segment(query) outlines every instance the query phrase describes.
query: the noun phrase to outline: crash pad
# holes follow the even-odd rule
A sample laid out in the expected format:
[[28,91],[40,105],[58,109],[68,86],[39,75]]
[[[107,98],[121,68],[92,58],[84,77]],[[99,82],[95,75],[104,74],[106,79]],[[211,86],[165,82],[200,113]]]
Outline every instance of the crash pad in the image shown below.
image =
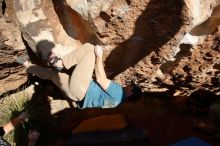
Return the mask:
[[169,145],[170,146],[210,146],[212,145],[208,143],[203,140],[200,139],[196,137],[190,137],[188,138],[187,138],[176,143]]
[[81,133],[89,132],[102,131],[106,131],[115,130],[124,129],[127,125],[126,119],[124,115],[122,114],[116,114],[112,115],[104,115],[93,118],[86,120],[82,121],[77,127],[73,129],[72,134]]

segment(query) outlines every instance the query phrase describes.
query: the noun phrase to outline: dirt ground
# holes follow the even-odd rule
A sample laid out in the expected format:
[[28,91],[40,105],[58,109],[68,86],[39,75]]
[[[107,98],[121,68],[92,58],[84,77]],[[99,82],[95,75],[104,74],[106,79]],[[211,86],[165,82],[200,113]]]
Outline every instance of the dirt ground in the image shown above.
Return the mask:
[[[147,136],[147,139],[136,141],[132,141],[121,143],[112,143],[119,146],[126,145],[133,146],[137,145],[160,146],[167,146],[183,139],[191,137],[197,137],[209,143],[214,146],[218,146],[219,142],[212,137],[200,131],[196,130],[193,126],[193,121],[205,121],[210,120],[208,113],[201,114],[194,114],[190,111],[185,108],[185,100],[179,99],[174,99],[169,97],[164,93],[146,93],[139,101],[135,102],[124,103],[118,107],[114,109],[87,109],[83,110],[77,109],[67,109],[57,114],[59,115],[61,120],[58,127],[54,132],[54,138],[50,139],[53,141],[48,141],[48,145],[59,146],[66,146],[65,142],[69,137],[72,129],[74,129],[82,120],[93,118],[102,115],[123,114],[126,116],[128,127],[139,128],[144,130]],[[111,144],[104,144],[107,145],[113,145]]]

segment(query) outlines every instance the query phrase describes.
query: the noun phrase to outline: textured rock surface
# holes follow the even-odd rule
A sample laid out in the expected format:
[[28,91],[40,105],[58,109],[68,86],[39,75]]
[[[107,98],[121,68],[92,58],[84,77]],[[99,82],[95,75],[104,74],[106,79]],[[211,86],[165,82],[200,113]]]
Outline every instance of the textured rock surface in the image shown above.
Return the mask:
[[[214,8],[219,1],[210,1],[201,7],[206,11],[207,9],[207,16],[204,17],[196,17],[204,14],[189,15],[187,13],[192,14],[193,9],[188,4],[184,12],[186,17],[182,17],[183,22],[180,31],[170,40],[162,46],[163,47],[158,48],[159,52],[153,51],[147,56],[140,61],[133,67],[128,68],[126,71],[120,74],[115,78],[122,83],[127,80],[134,80],[141,84],[145,91],[163,91],[168,90],[174,95],[188,95],[193,92],[199,89],[206,90],[213,90],[212,87],[216,85],[213,81],[215,80],[218,81],[218,70],[214,69],[213,66],[217,62],[219,61],[219,53],[218,49],[219,45],[219,36],[216,30],[220,23],[219,18],[219,7],[216,7],[212,13],[209,6],[214,3],[215,5],[211,8]],[[203,35],[193,34],[192,31],[199,33]],[[210,56],[210,61],[206,60],[207,56],[206,55]],[[214,93],[219,94],[217,89],[216,87]],[[186,34],[185,36],[181,35],[184,31]],[[201,22],[206,22],[209,21],[205,25]],[[208,16],[212,16],[207,20],[205,20],[209,17]],[[211,55],[208,53],[212,52]],[[196,24],[200,24],[196,26]],[[200,44],[200,46],[196,45]]]
[[185,3],[188,9],[188,13],[190,14],[192,21],[192,25],[195,26],[200,24],[206,20],[211,16],[212,12],[212,11],[215,7],[219,5],[220,1],[218,0],[202,1],[204,0],[191,1],[193,0],[184,0]]
[[82,0],[66,0],[67,5],[68,5],[74,10],[82,16],[82,18],[88,21],[93,20],[98,17],[100,16],[100,12],[104,12],[109,9],[113,1],[113,0]]
[[[218,80],[216,72],[219,69],[214,69],[214,65],[218,64],[218,53],[219,38],[218,27],[220,22],[219,15],[219,9],[220,0],[200,1],[187,0],[181,1],[172,0],[168,1],[156,0],[95,0],[65,0],[67,1],[51,0],[32,1],[26,0],[13,0],[13,8],[15,17],[25,39],[33,51],[42,59],[46,59],[47,55],[49,51],[54,51],[58,56],[62,56],[79,47],[81,44],[89,41],[94,43],[99,40],[106,45],[105,56],[106,69],[108,76],[125,85],[131,80],[140,84],[144,91],[161,91],[170,90],[174,95],[187,94],[203,87],[203,84],[208,83],[212,77]],[[205,59],[207,54],[213,59],[209,62]],[[204,68],[198,70],[199,67]],[[210,78],[207,77],[211,74]]]
[[[19,29],[15,24],[13,18],[12,6],[11,1],[7,1],[7,3],[4,3],[4,7],[0,7],[1,8],[0,21],[0,94],[5,92],[8,91],[13,90],[17,88],[26,81],[26,74],[24,70],[21,65],[17,64],[15,61],[16,56],[24,55],[25,51],[25,47],[23,43]],[[6,5],[7,4],[7,9],[5,9]]]
[[[83,41],[86,39],[83,37],[89,37],[88,33],[85,30],[83,22],[79,19],[81,19],[77,14],[64,5],[62,1],[57,0],[51,1],[44,0],[40,1],[18,0],[13,0],[15,15],[18,23],[23,33],[24,38],[25,38],[29,45],[32,49],[40,58],[45,59],[47,58],[48,52],[52,51],[57,52],[58,56],[62,56],[69,52],[69,51],[73,50],[77,48],[79,44],[79,40]],[[74,25],[73,23],[78,23]]]
[[[14,89],[26,81],[26,74],[23,67],[14,62],[16,57],[27,53],[22,47],[17,47],[15,39],[20,40],[20,34],[15,23],[19,27],[27,43],[40,59],[45,59],[49,51],[53,51],[61,57],[70,51],[75,49],[83,43],[88,41],[92,42],[96,42],[98,37],[101,42],[106,45],[105,56],[105,63],[108,76],[113,79],[124,85],[133,80],[140,85],[145,93],[143,98],[136,102],[125,103],[120,107],[113,110],[71,110],[76,106],[70,101],[50,82],[38,79],[35,83],[33,92],[38,94],[36,99],[39,101],[40,97],[50,103],[50,114],[66,114],[61,117],[60,128],[56,128],[56,132],[52,134],[53,145],[65,145],[67,133],[79,123],[79,120],[90,118],[99,114],[125,113],[132,127],[137,127],[144,128],[149,137],[146,145],[168,145],[172,142],[190,135],[196,135],[200,137],[202,134],[194,134],[194,127],[192,132],[186,132],[185,129],[192,131],[191,121],[202,120],[201,116],[192,116],[198,112],[206,112],[208,108],[200,108],[201,101],[187,104],[187,108],[183,102],[188,99],[193,99],[192,93],[196,97],[212,101],[215,95],[220,95],[220,22],[220,11],[219,0],[131,0],[68,0],[64,1],[60,0],[7,0],[8,5],[4,14],[0,14],[0,17],[4,17],[0,23],[0,67],[0,93]],[[10,14],[14,14],[17,23],[5,18],[13,18]],[[174,126],[172,121],[175,121],[179,125]],[[53,134],[59,134],[54,138]],[[12,10],[12,1],[14,5]],[[205,140],[209,140],[206,136]],[[63,140],[63,144],[59,143]]]
[[16,50],[13,48],[4,44],[4,43],[0,41],[0,86],[0,94],[5,92],[8,91],[13,90],[17,88],[22,84],[26,82],[27,78],[27,75],[23,67],[15,62],[15,58],[16,56],[24,54],[24,51],[22,50]]
[[[136,0],[132,1],[126,0],[119,0],[115,3],[113,2],[110,8],[100,12],[99,18],[96,13],[95,17],[87,17],[81,7],[81,11],[75,7],[71,6],[74,9],[83,17],[90,20],[93,19],[93,23],[96,27],[97,34],[102,42],[107,45],[106,56],[106,69],[109,75],[122,84],[126,84],[128,81],[133,80],[140,84],[145,91],[163,91],[168,89],[167,86],[170,88],[179,88],[182,86],[175,82],[174,72],[176,72],[176,68],[184,68],[179,63],[194,54],[193,48],[200,44],[207,41],[206,36],[216,31],[216,29],[219,24],[219,10],[218,6],[220,2],[219,0],[205,1],[196,1],[186,0],[182,2],[180,1],[173,1],[165,2],[158,0],[154,1],[144,0]],[[86,14],[92,13],[92,9],[88,9],[84,7]],[[184,73],[193,78],[193,74]],[[192,66],[192,71],[198,69]],[[196,82],[200,82],[198,78]],[[203,78],[201,82],[204,83]],[[198,89],[199,85],[195,88]],[[197,52],[195,55],[199,55]],[[211,63],[209,67],[211,68]]]

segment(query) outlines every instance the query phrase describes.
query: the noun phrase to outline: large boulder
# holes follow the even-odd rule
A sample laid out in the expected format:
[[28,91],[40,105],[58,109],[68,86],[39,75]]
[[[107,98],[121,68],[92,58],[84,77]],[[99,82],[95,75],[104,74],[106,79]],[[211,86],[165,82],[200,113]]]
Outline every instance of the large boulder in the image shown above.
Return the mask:
[[[210,63],[202,59],[209,52],[199,51],[198,47],[209,45],[212,48],[216,48],[215,38],[218,36],[217,29],[219,25],[219,8],[220,0],[211,0],[207,1],[199,0],[184,0],[180,1],[174,0],[165,1],[157,0],[68,0],[64,1],[56,0],[42,0],[38,1],[22,0],[13,0],[13,8],[16,20],[19,27],[25,40],[33,51],[42,59],[47,59],[48,52],[52,51],[61,57],[73,50],[79,48],[81,44],[88,42],[105,44],[105,58],[106,70],[109,77],[116,80],[122,84],[127,84],[130,80],[134,80],[141,85],[144,91],[161,91],[179,84],[182,80],[186,79],[198,82],[205,83],[198,77],[205,77],[209,74],[194,74],[200,65],[207,71],[211,71],[214,74],[213,64],[216,63],[217,52],[212,52],[214,60]],[[198,58],[201,59],[197,65],[192,63]],[[165,87],[160,89],[161,84]],[[203,63],[207,63],[206,68]],[[192,64],[187,66],[184,64]]]
[[46,59],[49,52],[52,51],[56,53],[60,57],[75,49],[79,47],[81,42],[85,42],[91,35],[87,30],[86,26],[82,20],[77,13],[72,10],[68,7],[64,5],[63,1],[55,0],[29,1],[31,0],[14,0],[13,3],[16,19],[22,31],[24,37],[27,42],[34,52],[42,59]]

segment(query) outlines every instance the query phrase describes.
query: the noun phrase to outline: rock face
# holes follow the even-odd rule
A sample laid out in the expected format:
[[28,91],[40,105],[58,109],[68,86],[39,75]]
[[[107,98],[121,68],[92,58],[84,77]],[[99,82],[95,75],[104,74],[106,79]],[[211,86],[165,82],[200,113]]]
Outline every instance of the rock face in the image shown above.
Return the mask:
[[[212,80],[219,80],[216,75],[216,71],[219,72],[213,68],[214,62],[218,62],[219,51],[214,49],[218,48],[218,44],[215,40],[219,38],[218,32],[211,36],[215,32],[220,23],[219,18],[219,7],[218,5],[220,1],[203,1],[194,3],[195,1],[183,1],[185,2],[182,7],[181,19],[177,22],[182,22],[177,30],[173,32],[174,34],[168,41],[164,43],[160,46],[153,50],[133,67],[127,69],[116,77],[116,81],[117,80],[123,83],[128,80],[134,80],[138,82],[142,87],[146,91],[164,91],[168,90],[174,95],[188,95],[192,92],[199,89],[210,90],[214,85]],[[214,56],[211,55],[213,59],[209,60],[210,62],[203,60],[210,51],[211,51]],[[174,16],[171,15],[171,19],[176,19],[179,17]],[[178,24],[174,22],[172,25],[172,31],[175,28],[173,24]],[[163,22],[159,22],[159,26],[163,26]],[[206,88],[204,84],[208,84],[210,86]],[[162,17],[165,13],[161,12]],[[178,16],[178,11],[175,12]],[[204,68],[199,70],[199,67]],[[152,28],[156,28],[153,25]],[[151,33],[151,37],[154,33]],[[198,47],[197,45],[202,45],[203,45]],[[198,60],[195,58],[201,58]],[[166,30],[167,26],[166,28],[162,30]],[[180,8],[176,9],[179,10]]]
[[10,46],[6,45],[7,40],[1,36],[0,37],[0,95],[8,91],[13,90],[17,88],[21,85],[25,83],[27,80],[27,75],[23,67],[17,63],[16,62],[16,56],[20,56],[25,54],[26,51],[23,49],[18,48],[14,48]]
[[[171,0],[167,1],[155,0],[68,0],[64,1],[56,0],[38,0],[34,1],[26,0],[13,0],[13,8],[15,18],[25,40],[38,57],[42,59],[46,59],[49,52],[52,51],[61,57],[73,50],[79,48],[80,45],[86,42],[90,42],[95,44],[100,43],[105,44],[105,60],[106,70],[109,77],[125,85],[132,79],[142,87],[144,91],[160,91],[171,90],[174,95],[186,94],[203,87],[202,85],[206,83],[212,85],[211,80],[208,76],[211,74],[214,79],[219,79],[213,66],[219,63],[218,57],[219,53],[217,48],[219,44],[218,40],[219,34],[217,29],[220,23],[220,7],[219,9],[220,0],[211,0],[207,1],[199,0]],[[203,59],[208,57],[210,59]]]
[[2,38],[0,38],[0,77],[0,95],[8,91],[13,90],[17,88],[22,84],[26,82],[27,78],[27,76],[25,72],[23,67],[15,62],[15,58],[16,56],[24,54],[24,50],[15,49],[7,45],[3,42],[5,40]]
[[88,0],[90,1],[84,0],[66,0],[66,4],[72,8],[75,11],[84,19],[88,21],[94,22],[92,21],[101,15],[99,14],[102,12],[104,12],[109,9],[113,1],[114,0]]
[[[2,0],[3,1],[0,1],[1,5],[0,18],[0,95],[5,92],[8,91],[13,90],[17,88],[27,80],[27,76],[24,70],[21,65],[17,64],[15,61],[16,56],[24,55],[25,51],[25,47],[23,43],[19,29],[15,24],[13,20],[12,7],[11,1],[6,1],[6,2]],[[6,7],[6,3],[7,5],[7,10]]]
[[[72,31],[67,33],[70,33],[72,37],[71,37],[69,36],[68,35],[64,28],[63,30],[62,21],[64,20],[60,20],[58,15],[57,15],[55,11],[56,7],[58,12],[62,7],[63,5],[57,1],[57,5],[55,7],[52,1],[40,1],[18,0],[20,1],[14,0],[13,3],[16,18],[19,25],[22,30],[24,38],[28,43],[32,49],[40,58],[45,59],[46,59],[48,52],[56,50],[56,51],[61,52],[57,54],[61,55],[64,49],[68,52],[68,51],[72,49],[75,49],[75,46],[77,46],[77,41],[72,38],[76,36],[78,32]],[[69,27],[72,27],[71,23],[72,19],[68,19],[70,24],[69,23]],[[63,8],[63,14],[65,14],[67,10]],[[61,8],[57,8],[59,5]]]

